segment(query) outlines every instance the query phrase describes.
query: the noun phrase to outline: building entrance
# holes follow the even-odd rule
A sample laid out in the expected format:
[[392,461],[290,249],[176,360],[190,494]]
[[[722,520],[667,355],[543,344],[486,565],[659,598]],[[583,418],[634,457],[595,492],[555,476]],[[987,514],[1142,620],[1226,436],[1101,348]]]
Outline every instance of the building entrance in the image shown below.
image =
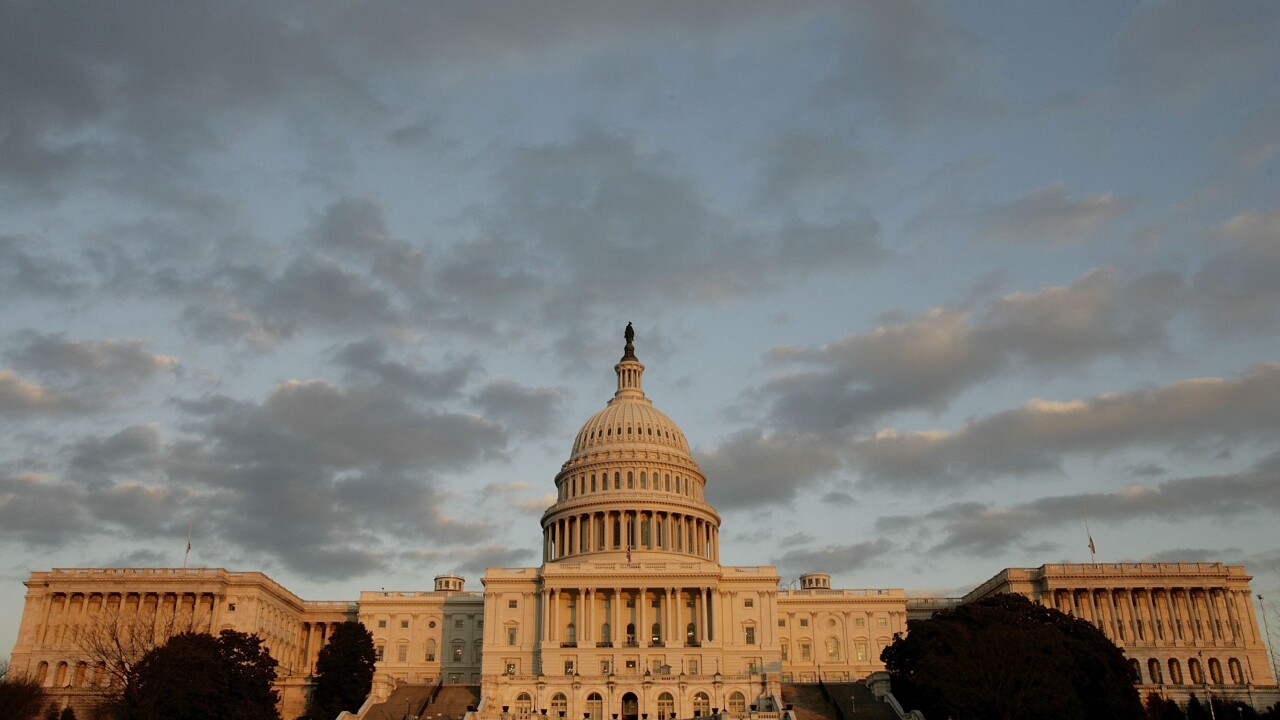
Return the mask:
[[629,692],[623,695],[622,702],[622,720],[638,720],[639,716],[638,700],[635,694]]

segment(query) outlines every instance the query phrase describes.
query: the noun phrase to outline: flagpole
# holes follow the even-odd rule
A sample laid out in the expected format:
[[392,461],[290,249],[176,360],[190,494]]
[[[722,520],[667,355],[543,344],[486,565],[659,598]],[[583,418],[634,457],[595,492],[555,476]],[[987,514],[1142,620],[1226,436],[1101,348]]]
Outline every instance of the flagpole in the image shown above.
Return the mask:
[[1090,552],[1091,564],[1096,564],[1095,550],[1095,544],[1090,531],[1087,519],[1087,511],[1084,497],[1082,497],[1082,513],[1086,530],[1086,534],[1088,539],[1088,545]]
[[187,569],[188,559],[192,546],[191,541],[192,537],[193,519],[189,523],[188,536],[185,551],[184,553],[183,570]]

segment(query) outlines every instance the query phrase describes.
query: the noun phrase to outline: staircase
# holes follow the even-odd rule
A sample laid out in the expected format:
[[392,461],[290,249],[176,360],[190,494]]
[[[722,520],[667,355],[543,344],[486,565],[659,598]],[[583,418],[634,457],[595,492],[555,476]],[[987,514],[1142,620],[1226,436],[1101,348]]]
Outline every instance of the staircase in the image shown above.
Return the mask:
[[840,714],[840,710],[830,701],[827,694],[819,684],[782,684],[782,703],[791,705],[795,716],[796,720],[844,720]]
[[371,707],[363,717],[363,720],[406,720],[414,717],[426,703],[436,686],[423,684],[402,684],[394,689],[392,693],[382,702]]
[[480,686],[447,685],[442,687],[438,693],[420,714],[420,720],[461,720],[466,713],[468,706],[474,706],[478,704],[480,697]]
[[876,699],[869,688],[862,683],[826,683],[825,686],[831,699],[838,707],[844,720],[898,720],[897,715],[889,704]]

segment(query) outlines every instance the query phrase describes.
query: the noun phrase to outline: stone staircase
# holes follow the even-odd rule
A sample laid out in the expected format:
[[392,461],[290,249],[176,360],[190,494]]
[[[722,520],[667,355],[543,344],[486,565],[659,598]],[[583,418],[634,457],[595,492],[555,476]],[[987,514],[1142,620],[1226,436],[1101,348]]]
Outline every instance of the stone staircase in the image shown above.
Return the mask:
[[474,706],[478,704],[480,697],[480,686],[446,685],[441,688],[439,692],[423,710],[419,716],[420,720],[461,720],[466,713],[469,706]]
[[782,684],[782,702],[786,705],[791,705],[797,720],[844,720],[840,714],[840,710],[831,701],[820,685],[816,684]]
[[415,716],[427,702],[436,686],[432,685],[402,684],[394,689],[392,693],[382,702],[369,708],[362,720],[406,720]]
[[897,715],[889,704],[876,699],[869,688],[864,683],[826,683],[825,687],[831,699],[838,707],[844,720],[897,720]]

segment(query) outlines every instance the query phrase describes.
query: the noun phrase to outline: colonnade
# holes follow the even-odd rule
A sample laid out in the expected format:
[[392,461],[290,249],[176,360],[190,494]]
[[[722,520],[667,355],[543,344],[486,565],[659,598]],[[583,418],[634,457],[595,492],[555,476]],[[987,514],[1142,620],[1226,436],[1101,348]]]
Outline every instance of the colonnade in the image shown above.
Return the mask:
[[300,652],[301,660],[301,672],[306,675],[313,674],[318,657],[320,651],[328,641],[342,621],[333,621],[329,622],[301,622],[303,639]]
[[580,587],[576,588],[547,588],[542,591],[541,616],[541,640],[545,643],[558,643],[562,646],[609,647],[696,647],[717,639],[713,626],[721,611],[718,593],[711,587],[677,588],[598,588]]
[[1218,587],[1073,588],[1051,588],[1040,596],[1041,603],[1095,624],[1114,642],[1120,645],[1133,644],[1175,646],[1198,645],[1225,646],[1248,646],[1261,642],[1252,619],[1251,599],[1247,591]]
[[578,554],[611,550],[656,550],[687,554],[718,563],[718,525],[697,515],[659,510],[627,510],[595,511],[561,516],[544,527],[543,561],[547,562]]

